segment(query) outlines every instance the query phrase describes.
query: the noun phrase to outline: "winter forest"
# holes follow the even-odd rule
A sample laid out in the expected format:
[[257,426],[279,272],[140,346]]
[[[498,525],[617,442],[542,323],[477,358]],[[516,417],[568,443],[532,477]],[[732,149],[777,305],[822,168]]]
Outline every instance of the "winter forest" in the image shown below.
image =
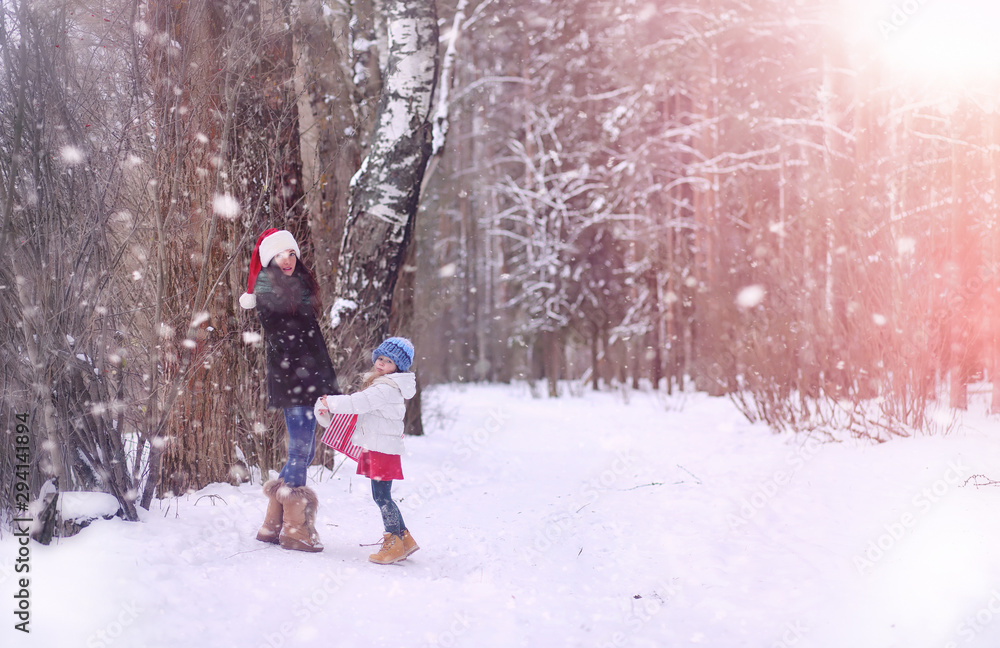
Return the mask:
[[[352,380],[364,355],[388,332],[411,336],[417,349],[418,384],[526,382],[538,399],[566,398],[571,390],[693,392],[729,397],[746,418],[783,432],[838,429],[879,442],[944,425],[926,414],[931,404],[967,408],[970,385],[993,382],[992,411],[1000,411],[1000,337],[1000,114],[995,59],[949,20],[916,20],[948,3],[914,0],[879,4],[856,0],[439,0],[194,0],[4,0],[0,14],[0,380],[6,436],[31,417],[31,497],[55,477],[60,490],[97,490],[114,494],[129,520],[156,499],[273,469],[283,458],[280,415],[265,408],[257,321],[237,306],[254,240],[268,226],[294,231],[322,288],[323,324],[341,381]],[[4,514],[13,518],[19,447],[11,439],[0,451]],[[996,9],[963,7],[965,25],[990,25]],[[409,416],[408,434],[421,434],[419,391]]]

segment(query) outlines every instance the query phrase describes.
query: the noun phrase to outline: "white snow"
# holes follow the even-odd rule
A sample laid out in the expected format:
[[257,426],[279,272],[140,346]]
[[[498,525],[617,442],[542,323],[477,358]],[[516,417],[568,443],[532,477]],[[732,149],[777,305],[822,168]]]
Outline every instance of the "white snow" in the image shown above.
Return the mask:
[[[1000,479],[1000,421],[986,416],[981,401],[946,435],[918,435],[881,444],[777,434],[745,420],[728,400],[689,393],[670,397],[649,392],[591,393],[554,399],[532,398],[526,386],[429,387],[424,393],[425,437],[406,438],[405,478],[392,491],[421,550],[397,566],[376,566],[366,561],[383,529],[366,480],[355,475],[350,459],[334,472],[313,466],[309,478],[321,501],[317,525],[326,549],[318,554],[291,552],[254,540],[267,503],[258,484],[210,486],[189,496],[158,501],[136,523],[97,520],[76,536],[30,547],[31,634],[16,633],[10,613],[0,632],[0,646],[181,646],[512,647],[712,647],[935,648],[1000,645],[1000,488],[988,482]],[[0,588],[10,605],[20,574],[13,573],[18,542],[7,532],[0,542]]]
[[114,516],[121,507],[115,497],[107,493],[93,492],[61,492],[59,496],[58,506],[60,510],[60,517],[64,520],[90,520],[107,516]]
[[357,309],[358,307],[357,303],[348,299],[338,298],[331,307],[330,314],[330,322],[331,328],[335,329],[340,325],[342,313],[344,314]]

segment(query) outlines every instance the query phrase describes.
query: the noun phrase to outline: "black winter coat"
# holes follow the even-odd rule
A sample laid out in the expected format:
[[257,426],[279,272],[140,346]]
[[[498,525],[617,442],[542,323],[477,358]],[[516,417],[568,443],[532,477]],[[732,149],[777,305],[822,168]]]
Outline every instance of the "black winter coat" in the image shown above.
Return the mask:
[[263,329],[266,355],[268,408],[284,408],[298,406],[313,406],[320,395],[339,394],[335,372],[312,304],[310,291],[298,265],[293,274],[287,277],[271,267],[262,269],[255,282],[256,310]]

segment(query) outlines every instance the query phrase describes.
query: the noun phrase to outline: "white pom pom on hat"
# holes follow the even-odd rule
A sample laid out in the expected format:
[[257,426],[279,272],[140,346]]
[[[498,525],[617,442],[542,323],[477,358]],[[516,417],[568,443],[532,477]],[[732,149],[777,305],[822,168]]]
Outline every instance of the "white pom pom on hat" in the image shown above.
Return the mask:
[[275,228],[269,228],[262,233],[258,239],[252,254],[249,270],[247,291],[239,299],[240,306],[245,309],[253,309],[256,305],[256,299],[253,293],[256,279],[261,269],[269,264],[273,258],[283,251],[290,249],[294,250],[297,256],[301,256],[299,247],[293,235],[288,230],[279,230]]

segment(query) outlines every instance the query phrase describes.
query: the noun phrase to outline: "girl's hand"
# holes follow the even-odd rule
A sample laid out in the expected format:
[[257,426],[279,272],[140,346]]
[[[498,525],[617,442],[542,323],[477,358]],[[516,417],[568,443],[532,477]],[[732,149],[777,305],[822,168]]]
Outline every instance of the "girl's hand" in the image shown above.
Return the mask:
[[331,414],[331,413],[328,407],[324,395],[318,398],[314,409],[316,414],[320,414],[325,416]]

